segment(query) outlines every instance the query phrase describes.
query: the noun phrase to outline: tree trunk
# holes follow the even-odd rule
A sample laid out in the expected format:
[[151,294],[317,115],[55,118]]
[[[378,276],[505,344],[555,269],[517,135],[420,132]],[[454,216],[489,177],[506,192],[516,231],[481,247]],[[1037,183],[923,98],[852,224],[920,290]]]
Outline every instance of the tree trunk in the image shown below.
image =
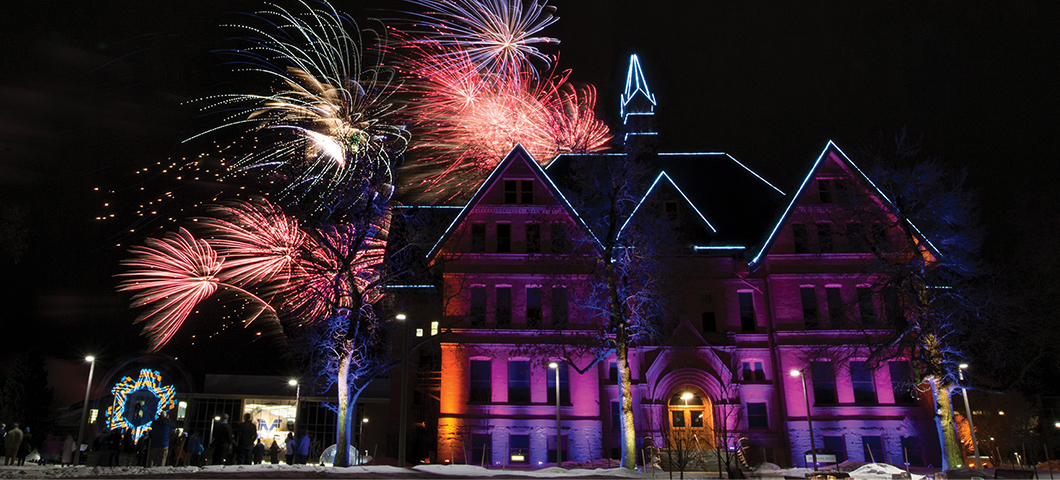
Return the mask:
[[336,451],[334,467],[349,467],[350,428],[352,420],[349,386],[347,381],[349,377],[352,353],[345,353],[340,361],[337,385],[338,391]]
[[932,385],[936,388],[937,400],[940,412],[940,422],[942,426],[943,442],[943,453],[949,465],[949,468],[956,468],[957,465],[964,465],[964,460],[955,429],[953,408],[951,398],[951,385],[946,384],[936,381],[931,381]]
[[628,343],[626,337],[624,324],[622,325],[616,338],[617,348],[617,358],[621,400],[621,439],[622,467],[634,470],[636,469],[636,435],[634,421],[631,389],[632,381],[628,358]]

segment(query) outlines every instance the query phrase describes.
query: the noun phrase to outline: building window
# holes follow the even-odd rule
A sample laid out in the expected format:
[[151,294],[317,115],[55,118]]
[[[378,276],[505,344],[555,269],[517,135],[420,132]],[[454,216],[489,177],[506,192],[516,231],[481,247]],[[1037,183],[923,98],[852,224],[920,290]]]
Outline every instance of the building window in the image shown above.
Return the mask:
[[827,223],[816,224],[818,236],[819,250],[822,253],[831,253],[834,251],[833,244],[833,232],[832,225]]
[[534,223],[525,224],[526,244],[526,253],[539,253],[541,250],[541,229],[540,224]]
[[[547,463],[557,463],[557,448],[556,441],[557,439],[556,435],[549,435],[547,441],[548,452],[547,457]],[[560,462],[569,461],[568,455],[569,451],[568,437],[564,435],[559,438],[560,443],[559,447],[560,457]]]
[[685,410],[671,410],[672,418],[672,428],[683,428],[686,426],[685,421]]
[[833,329],[839,329],[846,328],[847,322],[845,307],[841,294],[840,287],[826,287],[826,297],[829,313],[830,327]]
[[508,402],[513,403],[526,403],[530,402],[530,362],[527,360],[509,360],[508,395]]
[[895,402],[899,404],[906,404],[915,402],[915,390],[912,377],[912,373],[909,361],[893,361],[889,363],[889,371],[891,379],[892,390]]
[[505,195],[504,198],[506,204],[534,204],[534,181],[530,180],[504,180]]
[[805,224],[796,223],[792,225],[792,229],[794,241],[794,245],[795,253],[809,253],[809,246],[807,228]]
[[497,286],[496,291],[495,318],[498,328],[506,328],[511,326],[512,318],[512,299],[510,286]]
[[811,372],[815,405],[822,405],[837,404],[837,399],[833,364],[830,362],[811,362]]
[[764,403],[746,403],[748,426],[750,428],[769,428],[768,418],[766,404]]
[[756,322],[752,292],[738,292],[738,296],[740,311],[741,329],[745,332],[754,332],[756,329]]
[[[562,361],[555,361],[558,365],[560,385],[560,403],[569,406],[571,402],[568,375],[568,368],[566,362]],[[547,371],[547,397],[546,402],[551,405],[556,404],[556,374],[550,367]]]
[[562,253],[566,251],[567,247],[567,243],[566,226],[561,223],[553,223],[550,227],[550,233],[551,249],[552,253]]
[[527,327],[539,327],[542,322],[541,288],[536,286],[530,286],[526,288],[526,306],[525,319]]
[[617,362],[609,362],[608,379],[609,383],[616,384],[618,383],[618,377],[619,379],[618,370],[618,366]]
[[826,435],[823,438],[823,449],[835,452],[837,463],[841,463],[847,460],[846,446],[843,435],[836,436]]
[[487,299],[485,286],[471,286],[470,305],[468,312],[472,327],[483,327],[486,323],[486,307]]
[[863,227],[861,223],[854,222],[846,224],[846,235],[849,253],[859,253],[865,251]]
[[849,202],[850,196],[850,191],[847,182],[843,180],[836,179],[833,182],[835,197],[836,202],[842,204]]
[[877,436],[863,435],[862,437],[864,452],[864,461],[875,463],[886,463],[884,444],[881,436]]
[[857,299],[862,328],[875,328],[878,323],[878,318],[874,302],[873,291],[871,287],[859,287],[856,288]]
[[490,434],[480,433],[473,433],[471,437],[471,442],[472,446],[471,453],[472,454],[471,463],[486,467],[492,464],[491,447],[490,449],[491,441]]
[[524,464],[529,463],[530,453],[530,439],[528,434],[513,434],[509,436],[509,462],[513,464]]
[[804,324],[806,329],[815,329],[819,328],[818,312],[818,308],[815,290],[815,287],[810,286],[806,287],[800,287],[800,292],[802,307]]
[[833,196],[833,192],[831,180],[819,179],[817,180],[819,199],[820,203],[833,203],[834,199]]
[[705,333],[712,333],[717,331],[716,315],[715,314],[712,294],[708,293],[701,296],[701,307],[702,311],[701,315],[702,325],[702,331]]
[[619,401],[611,401],[611,425],[613,429],[617,430],[621,428],[621,409]]
[[766,379],[763,367],[763,362],[759,361],[747,361],[742,362],[743,372],[743,380],[746,382],[765,382]]
[[901,439],[901,443],[906,462],[913,466],[924,466],[925,464],[923,456],[923,452],[919,438],[914,436],[910,437],[903,436]]
[[507,223],[497,223],[497,253],[511,253],[511,224]]
[[469,402],[484,403],[491,402],[491,375],[490,360],[471,360],[469,373],[470,383]]
[[440,325],[438,321],[432,321],[430,325],[430,332],[431,336],[438,335]]
[[473,223],[471,227],[471,253],[485,253],[486,249],[486,225],[483,223]]
[[556,325],[564,325],[568,323],[569,319],[569,315],[568,292],[566,287],[558,286],[551,287],[551,311],[552,323]]
[[678,206],[677,202],[671,201],[665,201],[664,204],[664,208],[665,214],[668,220],[672,222],[677,220],[678,216]]
[[853,361],[849,363],[855,403],[860,404],[876,404],[878,400],[876,394],[875,385],[871,369],[867,363],[862,361]]
[[904,329],[907,323],[902,309],[900,304],[899,293],[896,287],[892,286],[888,286],[882,290],[884,309],[887,319],[894,328],[899,329]]

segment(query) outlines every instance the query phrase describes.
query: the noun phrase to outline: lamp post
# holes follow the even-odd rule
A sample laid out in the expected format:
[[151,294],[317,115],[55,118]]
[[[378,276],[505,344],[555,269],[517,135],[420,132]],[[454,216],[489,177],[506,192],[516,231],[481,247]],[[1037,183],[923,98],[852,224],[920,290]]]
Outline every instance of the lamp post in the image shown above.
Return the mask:
[[[364,463],[361,456],[360,450],[364,445],[364,439],[363,437],[364,427],[369,421],[368,417],[363,417],[361,422],[359,426],[358,439],[358,455],[359,463]],[[367,451],[365,448],[365,456],[367,456]]]
[[300,382],[296,379],[290,379],[287,384],[296,388],[295,413],[295,433],[297,436],[298,418],[299,413],[300,393]]
[[562,461],[562,446],[561,423],[561,401],[560,374],[558,362],[553,361],[549,363],[549,368],[554,369],[555,371],[555,382],[556,386],[555,390],[556,410],[556,426],[557,430],[556,447],[556,452],[557,465],[560,465]]
[[77,444],[75,448],[73,464],[78,466],[80,463],[80,454],[84,436],[85,425],[87,421],[88,405],[94,371],[95,356],[85,356],[85,361],[90,362],[90,372],[88,378],[82,411],[82,414],[79,429]]
[[215,416],[212,421],[210,427],[209,439],[208,440],[207,447],[212,447],[212,442],[214,430],[214,428],[217,422],[221,420],[221,416]]
[[402,356],[400,402],[399,425],[399,439],[397,463],[399,468],[405,468],[406,446],[406,434],[408,383],[408,325],[404,322],[407,318],[405,314],[399,313],[395,318],[402,323]]
[[806,414],[810,439],[813,468],[814,472],[818,470],[816,449],[812,426],[812,418],[810,409],[810,405],[804,372],[804,370],[792,369],[789,374],[793,377],[800,377],[801,379],[806,407]]
[[970,409],[967,390],[963,383],[964,382],[963,371],[968,368],[968,364],[963,363],[959,365],[959,379],[962,383],[962,394],[967,418],[972,439],[976,468],[982,468],[982,464],[975,431],[972,418],[972,414]]

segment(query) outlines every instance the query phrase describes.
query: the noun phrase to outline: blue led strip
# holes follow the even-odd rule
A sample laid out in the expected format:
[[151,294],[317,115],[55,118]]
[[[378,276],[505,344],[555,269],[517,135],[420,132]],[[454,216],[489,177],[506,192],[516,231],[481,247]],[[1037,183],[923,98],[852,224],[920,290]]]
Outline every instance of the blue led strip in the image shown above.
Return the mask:
[[664,178],[677,190],[688,204],[704,223],[710,228],[713,233],[717,233],[716,229],[705,217],[688,198],[684,193],[669,176],[664,170],[656,178],[649,189],[643,196],[620,229],[617,238],[621,237],[623,231],[636,214],[640,207],[660,182]]

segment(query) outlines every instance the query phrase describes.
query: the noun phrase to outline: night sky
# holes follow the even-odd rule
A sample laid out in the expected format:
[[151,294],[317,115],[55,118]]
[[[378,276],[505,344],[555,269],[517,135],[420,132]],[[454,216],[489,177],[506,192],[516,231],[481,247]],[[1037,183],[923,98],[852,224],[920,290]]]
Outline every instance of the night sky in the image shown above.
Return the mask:
[[[1056,198],[1060,92],[1060,4],[1045,1],[861,2],[835,1],[784,2],[712,1],[553,0],[561,20],[544,33],[561,39],[559,67],[573,70],[572,80],[597,86],[599,115],[613,126],[630,53],[638,54],[657,100],[657,126],[663,151],[726,151],[787,191],[830,139],[852,154],[877,134],[904,128],[923,136],[925,152],[970,170],[970,181],[980,190],[989,237],[987,253],[1003,259],[1009,238],[1023,228],[1008,221],[1017,205]],[[202,144],[182,147],[181,140],[213,124],[182,103],[208,93],[237,91],[240,79],[222,65],[226,58],[213,52],[232,32],[219,26],[261,6],[259,1],[71,2],[53,0],[5,5],[0,78],[0,205],[16,205],[27,214],[28,249],[17,264],[0,251],[2,369],[13,351],[40,345],[56,358],[76,360],[91,352],[103,358],[117,358],[143,347],[125,296],[114,293],[115,275],[127,244],[143,238],[122,234],[131,224],[140,189],[160,188],[131,172],[202,152]],[[336,1],[336,5],[359,19],[396,17],[400,1]],[[232,353],[261,365],[262,373],[275,374],[283,365],[260,357],[276,350],[260,342]],[[243,345],[247,332],[228,335],[219,345]],[[114,212],[113,220],[95,220]]]

